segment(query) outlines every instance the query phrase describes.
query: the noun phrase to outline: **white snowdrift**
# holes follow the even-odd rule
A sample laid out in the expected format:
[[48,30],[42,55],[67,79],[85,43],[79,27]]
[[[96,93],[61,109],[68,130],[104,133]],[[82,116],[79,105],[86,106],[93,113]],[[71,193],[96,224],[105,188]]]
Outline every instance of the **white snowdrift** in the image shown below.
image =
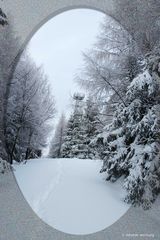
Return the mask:
[[124,195],[124,191],[121,186],[121,182],[111,183],[105,181],[103,175],[99,173],[102,162],[100,161],[87,160],[71,159],[35,159],[27,162],[27,164],[15,164],[14,167],[17,170],[14,172],[19,185],[25,197],[32,208],[38,215],[42,219],[47,223],[56,229],[66,233],[75,234],[89,234],[100,231],[114,223],[116,221],[128,210],[129,206],[122,201]]

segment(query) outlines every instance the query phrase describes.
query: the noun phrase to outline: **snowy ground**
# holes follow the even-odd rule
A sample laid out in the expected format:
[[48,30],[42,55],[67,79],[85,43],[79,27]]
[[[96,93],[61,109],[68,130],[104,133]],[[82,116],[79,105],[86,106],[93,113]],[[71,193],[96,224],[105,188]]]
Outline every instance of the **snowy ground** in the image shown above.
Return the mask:
[[25,197],[32,208],[37,214],[41,218],[47,223],[57,229],[63,232],[73,234],[90,234],[102,230],[115,222],[128,210],[129,206],[122,201],[124,194],[120,181],[115,183],[105,182],[103,175],[99,173],[101,165],[101,161],[84,160],[74,159],[35,159],[27,162],[27,164],[14,164],[15,172],[14,172],[19,185]]

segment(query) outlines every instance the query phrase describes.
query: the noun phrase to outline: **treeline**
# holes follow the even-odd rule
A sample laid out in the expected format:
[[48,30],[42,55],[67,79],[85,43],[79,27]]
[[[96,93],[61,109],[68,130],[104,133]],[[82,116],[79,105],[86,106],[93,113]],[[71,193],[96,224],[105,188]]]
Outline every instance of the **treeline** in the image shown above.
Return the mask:
[[89,145],[95,136],[99,133],[102,128],[102,124],[99,118],[99,111],[98,106],[90,96],[86,100],[84,95],[76,92],[73,96],[73,109],[71,114],[68,120],[66,120],[64,115],[62,115],[57,125],[54,136],[51,143],[49,156],[53,158],[71,158],[92,159],[98,157],[95,150]]
[[18,39],[14,35],[11,24],[1,9],[0,14],[1,15],[0,22],[0,157],[5,160],[6,160],[12,164],[13,160],[20,161],[31,158],[41,156],[43,147],[45,147],[47,143],[48,132],[50,131],[51,127],[49,121],[55,116],[55,102],[53,97],[50,92],[47,78],[44,74],[42,69],[36,66],[25,50],[21,55],[20,60],[17,54],[20,48]]
[[[149,208],[156,198],[160,191],[160,50],[160,40],[159,36],[160,28],[155,22],[154,29],[150,25],[150,33],[147,28],[145,38],[141,39],[141,44],[134,41],[127,31],[126,31],[111,20],[107,19],[102,26],[97,42],[94,47],[89,52],[84,54],[85,65],[79,79],[88,92],[93,95],[95,101],[101,101],[104,106],[102,113],[112,115],[110,124],[107,119],[102,119],[105,126],[100,134],[96,135],[91,145],[97,152],[101,159],[103,159],[103,166],[100,172],[106,172],[106,181],[114,181],[123,176],[126,192],[125,201],[134,205],[143,205],[144,208]],[[140,23],[140,28],[143,23],[145,16],[143,16]],[[142,43],[143,48],[140,47]]]
[[[145,209],[149,208],[156,198],[160,191],[160,50],[160,41],[159,37],[160,27],[158,23],[153,23],[154,28],[151,26],[146,29],[142,27],[146,16],[142,16],[138,32],[144,31],[143,39],[142,37],[139,42],[135,42],[128,32],[112,19],[107,18],[102,25],[100,33],[94,46],[88,51],[84,53],[84,65],[81,70],[77,75],[76,81],[87,91],[87,95],[91,97],[91,104],[85,105],[82,110],[83,97],[78,95],[74,95],[75,105],[74,110],[66,124],[64,135],[61,139],[60,155],[55,156],[62,157],[98,158],[103,160],[103,166],[100,172],[106,172],[106,180],[114,182],[119,178],[123,176],[126,193],[125,201],[134,205],[142,205]],[[88,109],[91,113],[94,107],[94,113],[91,122],[87,116]],[[91,135],[87,132],[91,126]]]

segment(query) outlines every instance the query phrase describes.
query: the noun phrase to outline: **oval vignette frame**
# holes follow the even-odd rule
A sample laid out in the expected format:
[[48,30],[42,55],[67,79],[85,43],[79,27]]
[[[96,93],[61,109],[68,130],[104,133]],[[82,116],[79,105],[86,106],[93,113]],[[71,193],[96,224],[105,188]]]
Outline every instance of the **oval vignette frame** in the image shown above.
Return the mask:
[[[82,8],[96,10],[108,15],[114,19],[122,25],[115,16],[115,12],[114,3],[116,0],[60,0],[45,0],[47,1],[39,0],[27,0],[29,1],[21,0],[21,2],[18,0],[8,0],[6,1],[1,1],[1,5],[5,12],[10,14],[13,16],[16,33],[20,38],[21,48],[18,52],[22,52],[22,51],[35,33],[40,27],[52,18],[59,14],[69,10]],[[140,209],[135,208],[131,207],[120,219],[107,228],[99,232],[92,234],[81,236],[75,236],[70,235],[69,238],[68,237],[69,234],[60,233],[60,235],[56,238],[61,240],[60,236],[64,239],[69,239],[78,240],[84,239],[88,240],[91,239],[96,240],[117,239],[123,239],[123,237],[127,236],[126,234],[131,232],[134,233],[140,232],[142,220],[146,220],[147,215]],[[152,229],[150,225],[152,221],[148,221],[144,230],[144,231],[148,229],[149,232]],[[131,221],[133,224],[126,224]],[[139,218],[139,223],[137,220],[137,215]],[[31,207],[28,205],[29,209]],[[113,10],[113,16],[112,12]]]
[[[39,8],[36,8],[36,15],[34,8],[28,8],[26,2],[23,0],[21,2],[21,6],[19,9],[19,1],[15,0],[14,3],[8,2],[2,2],[2,6],[6,12],[10,14],[12,17],[15,29],[15,33],[18,35],[20,42],[20,48],[18,53],[17,51],[17,55],[15,68],[19,60],[23,51],[32,38],[41,27],[51,19],[62,13],[70,10],[79,9],[88,9],[98,11],[109,16],[117,22],[121,24],[115,17],[114,14],[112,17],[112,11],[107,11],[109,7],[106,0],[105,1],[89,0],[88,1],[82,0],[72,1],[68,0],[64,1],[62,0],[58,5],[56,0],[47,0],[47,3],[52,3],[52,8],[44,8],[43,4],[43,0],[30,0],[30,7],[35,4]],[[86,235],[88,239],[93,239],[92,237],[103,232],[104,235],[105,230],[112,226],[116,223],[120,221],[123,216],[126,215],[130,208],[121,217],[108,227],[103,230],[96,232],[92,234],[78,235],[74,235],[74,239],[78,239],[80,235],[84,238]],[[46,223],[41,219],[44,223],[54,230],[66,235],[72,235],[72,234],[62,232],[52,227]],[[33,20],[32,24],[26,23],[26,18]],[[21,192],[29,208],[31,208],[24,196],[22,192]],[[19,190],[21,190],[15,177],[14,178],[18,186]],[[109,0],[112,6],[114,0]],[[37,214],[32,210],[35,215],[39,218]],[[44,14],[42,16],[41,13],[43,10]],[[49,7],[50,4],[45,4]],[[24,18],[21,18],[23,14]],[[27,11],[30,9],[32,11]],[[41,18],[38,17],[41,15]],[[29,12],[29,17],[28,15]]]

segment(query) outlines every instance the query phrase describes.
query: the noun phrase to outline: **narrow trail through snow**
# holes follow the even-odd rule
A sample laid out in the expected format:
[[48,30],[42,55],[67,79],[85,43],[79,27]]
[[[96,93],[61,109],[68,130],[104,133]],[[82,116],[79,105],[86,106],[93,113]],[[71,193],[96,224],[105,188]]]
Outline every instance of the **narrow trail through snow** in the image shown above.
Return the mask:
[[63,162],[59,161],[55,163],[57,164],[56,168],[56,172],[55,175],[53,170],[53,175],[51,179],[48,181],[50,181],[46,188],[44,188],[43,192],[41,194],[41,196],[40,196],[35,200],[34,205],[36,207],[33,207],[37,213],[42,214],[43,214],[46,203],[46,202],[49,198],[51,195],[53,199],[54,195],[55,197],[55,192],[56,188],[60,182],[60,180],[62,173],[62,163]]
[[47,223],[57,229],[63,232],[73,234],[90,234],[102,230],[115,222],[131,207],[123,202],[124,192],[121,186],[121,182],[111,183],[106,182],[103,175],[99,173],[102,162],[100,161],[73,159],[35,159],[27,162],[27,164],[15,164],[15,175],[19,185],[26,199],[32,208],[37,214],[41,218]]

